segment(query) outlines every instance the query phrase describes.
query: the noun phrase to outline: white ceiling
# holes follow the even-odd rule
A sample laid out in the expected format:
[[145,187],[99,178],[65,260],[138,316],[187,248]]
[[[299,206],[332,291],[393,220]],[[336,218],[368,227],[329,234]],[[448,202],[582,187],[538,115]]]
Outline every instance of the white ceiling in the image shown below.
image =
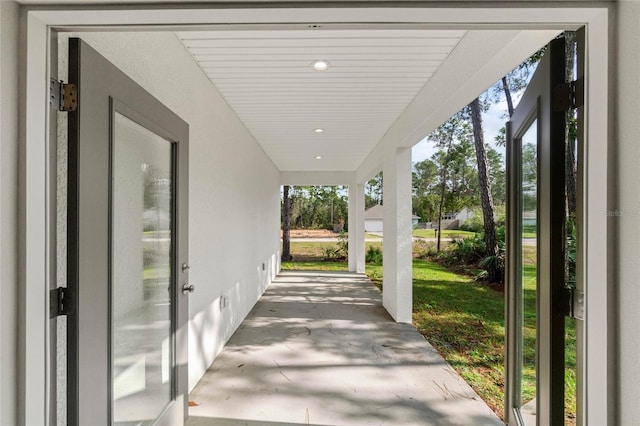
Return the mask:
[[[306,30],[236,31],[194,31],[177,33],[180,39],[273,161],[281,171],[325,171],[356,170],[385,134],[456,47],[467,32],[458,30],[396,29],[313,29]],[[329,60],[331,67],[325,71],[315,71],[311,65],[313,60]],[[325,133],[314,133],[315,128],[323,128]]]

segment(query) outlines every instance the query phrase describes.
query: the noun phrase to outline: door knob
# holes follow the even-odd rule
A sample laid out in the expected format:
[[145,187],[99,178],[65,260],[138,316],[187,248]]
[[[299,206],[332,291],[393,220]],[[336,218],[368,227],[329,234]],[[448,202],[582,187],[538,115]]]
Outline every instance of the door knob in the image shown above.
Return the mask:
[[183,294],[192,293],[194,292],[195,288],[193,284],[189,285],[190,284],[187,283],[183,284],[182,289]]
[[190,267],[187,263],[183,263],[181,267],[183,273],[187,272],[190,268]]

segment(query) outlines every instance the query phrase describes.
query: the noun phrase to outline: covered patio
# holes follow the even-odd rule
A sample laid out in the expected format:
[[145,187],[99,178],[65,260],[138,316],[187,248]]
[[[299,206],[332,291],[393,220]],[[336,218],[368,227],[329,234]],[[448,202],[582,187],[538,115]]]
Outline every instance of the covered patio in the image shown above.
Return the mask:
[[[633,85],[618,99],[614,77],[619,62],[630,66],[619,85],[637,75],[634,55],[614,55],[619,31],[621,46],[632,46],[637,7],[610,7],[603,2],[381,2],[308,2],[276,3],[92,0],[64,1],[22,0],[0,2],[2,45],[2,185],[2,292],[3,331],[0,424],[113,424],[112,354],[104,350],[101,359],[78,356],[80,349],[110,345],[112,289],[95,312],[80,297],[71,316],[50,297],[74,280],[105,290],[112,284],[110,270],[97,272],[81,261],[83,275],[69,264],[87,251],[77,251],[68,211],[94,217],[88,208],[72,208],[79,195],[69,168],[68,113],[51,106],[51,83],[73,83],[68,74],[68,38],[79,38],[189,126],[188,183],[177,192],[188,197],[188,229],[183,260],[174,255],[170,335],[157,347],[172,374],[165,400],[176,418],[163,424],[396,424],[501,424],[491,411],[412,326],[411,191],[411,147],[490,85],[565,29],[587,28],[587,143],[581,157],[584,196],[580,279],[585,282],[585,317],[579,333],[578,424],[611,424],[638,417],[633,354],[638,343],[634,314],[635,272],[634,231],[617,241],[617,226],[610,224],[611,211],[633,230],[637,196],[630,177],[638,172],[633,149],[613,137],[636,118],[628,104],[637,90]],[[280,273],[280,189],[282,185],[343,185],[349,188],[349,273]],[[384,174],[384,293],[376,290],[365,276],[364,184],[381,170]],[[74,346],[71,320],[86,327],[85,340]],[[96,245],[101,263],[110,263],[112,243]],[[82,229],[88,233],[97,228],[111,239],[108,219]],[[110,215],[111,205],[86,202]],[[101,136],[108,141],[114,132],[110,123]],[[616,108],[622,112],[620,124],[610,118]],[[612,169],[624,177],[624,185],[610,176]],[[104,154],[95,161],[105,167],[111,159]],[[90,320],[77,321],[80,309]],[[187,398],[199,404],[186,410]],[[96,180],[107,190],[109,180]]]
[[382,306],[381,293],[365,275],[348,272],[283,271],[273,282],[189,396],[198,405],[190,408],[188,425],[287,425],[300,424],[323,425],[360,425],[369,424],[392,425],[502,425],[497,417],[473,390],[411,325],[395,322]]

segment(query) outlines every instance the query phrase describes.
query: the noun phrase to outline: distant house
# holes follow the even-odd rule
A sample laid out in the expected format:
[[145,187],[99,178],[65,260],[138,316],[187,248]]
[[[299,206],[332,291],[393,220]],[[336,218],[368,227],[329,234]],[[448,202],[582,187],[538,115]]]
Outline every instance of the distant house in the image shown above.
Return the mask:
[[453,221],[458,220],[457,226],[460,226],[473,215],[472,211],[465,207],[458,212],[448,212],[443,215],[443,221]]
[[[469,219],[473,216],[473,211],[465,207],[458,212],[448,212],[443,214],[441,225],[443,229],[458,229]],[[434,222],[419,222],[417,227],[421,229],[433,229],[438,227],[438,221]]]
[[522,224],[525,226],[529,225],[530,226],[535,226],[537,222],[537,213],[536,209],[531,211],[523,211],[522,214]]
[[[364,215],[365,221],[365,232],[383,232],[383,205],[375,205],[365,211]],[[412,215],[412,226],[415,228],[417,225],[420,218],[416,215]]]

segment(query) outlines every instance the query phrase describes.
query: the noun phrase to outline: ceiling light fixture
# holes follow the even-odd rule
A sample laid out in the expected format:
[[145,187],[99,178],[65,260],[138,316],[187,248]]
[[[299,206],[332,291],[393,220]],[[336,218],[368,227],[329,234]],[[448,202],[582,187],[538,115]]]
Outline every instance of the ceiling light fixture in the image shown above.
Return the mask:
[[324,71],[328,69],[330,65],[329,61],[325,60],[315,60],[317,61],[313,61],[311,65],[314,70],[319,71]]
[[319,155],[314,158],[317,160],[321,160],[322,158],[322,156],[319,156]]
[[324,133],[324,129],[322,128],[315,128],[314,131],[316,133]]

